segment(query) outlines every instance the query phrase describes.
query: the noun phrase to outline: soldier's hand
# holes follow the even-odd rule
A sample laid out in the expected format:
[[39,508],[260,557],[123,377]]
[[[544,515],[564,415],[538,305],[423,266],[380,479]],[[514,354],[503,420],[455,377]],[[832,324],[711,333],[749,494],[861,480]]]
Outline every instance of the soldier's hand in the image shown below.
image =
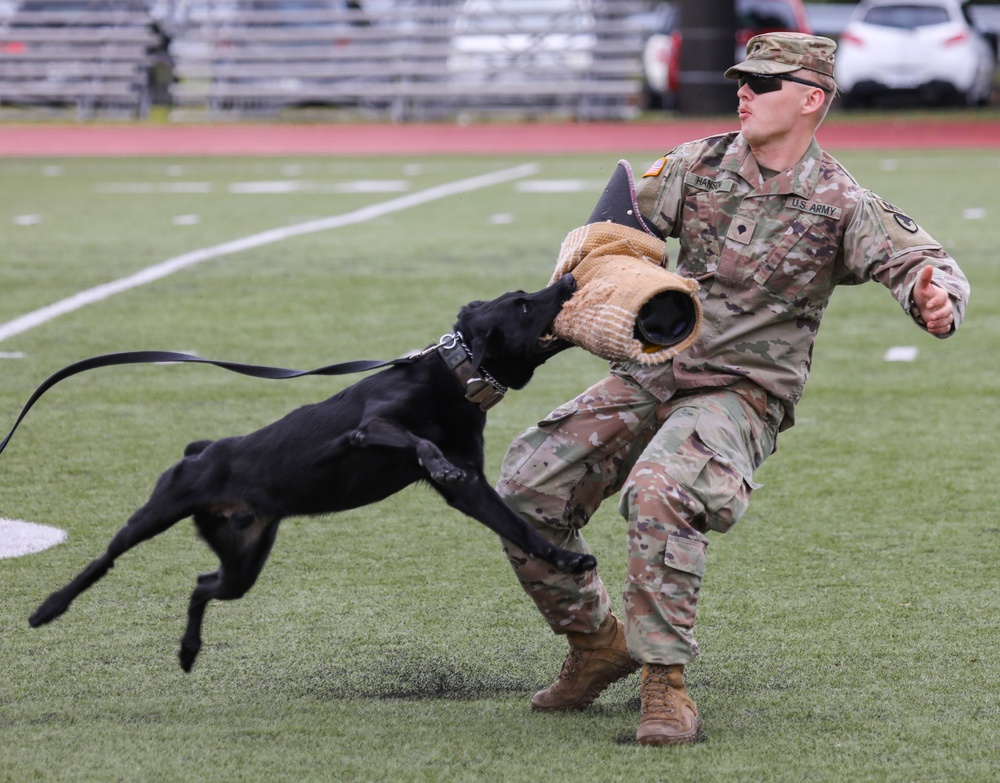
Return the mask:
[[948,334],[952,329],[954,321],[954,314],[952,302],[947,292],[932,282],[933,268],[927,265],[921,271],[912,292],[912,300],[917,309],[917,313],[930,333],[936,335]]

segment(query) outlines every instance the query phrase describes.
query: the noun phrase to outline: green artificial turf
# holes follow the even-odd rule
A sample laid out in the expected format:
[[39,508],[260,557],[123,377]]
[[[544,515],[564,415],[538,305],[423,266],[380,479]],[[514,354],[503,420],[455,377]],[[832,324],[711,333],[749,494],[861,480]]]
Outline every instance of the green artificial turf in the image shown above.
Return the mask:
[[[67,380],[43,397],[0,458],[0,515],[67,529],[67,542],[41,553],[0,563],[0,781],[569,781],[992,781],[1000,767],[1000,684],[998,476],[1000,268],[997,264],[998,153],[902,151],[837,155],[863,183],[906,210],[947,246],[968,274],[974,289],[965,327],[947,342],[922,334],[875,283],[839,292],[824,321],[798,422],[763,468],[749,513],[729,535],[712,537],[697,629],[703,656],[688,668],[688,684],[704,718],[703,742],[684,748],[646,749],[633,743],[639,708],[636,677],[615,685],[585,714],[535,715],[526,700],[556,676],[566,644],[550,634],[516,584],[491,532],[446,507],[430,489],[414,487],[380,504],[337,516],[287,520],[259,584],[242,600],[208,607],[202,654],[190,676],[177,666],[176,652],[195,575],[215,566],[187,521],[134,550],[53,625],[30,630],[27,614],[95,557],[191,440],[246,432],[342,387],[349,379],[254,380],[204,366],[144,366],[103,369]],[[0,160],[0,324],[79,292],[200,248],[390,200],[400,192],[339,193],[347,182],[404,182],[408,193],[533,161],[540,169],[530,180],[580,180],[580,191],[536,193],[507,182],[363,222],[224,256],[67,314],[0,343],[0,374],[0,428],[5,432],[34,388],[57,368],[93,354],[156,348],[302,369],[355,358],[389,358],[437,340],[466,301],[545,285],[564,234],[587,218],[618,156],[532,158]],[[557,357],[489,414],[487,470],[495,478],[505,446],[519,430],[603,375],[603,363],[575,349]],[[616,604],[625,570],[625,527],[610,501],[585,531]],[[297,193],[233,193],[234,183],[300,182]],[[885,362],[895,345],[919,348],[914,362]],[[624,153],[637,168],[654,155]]]

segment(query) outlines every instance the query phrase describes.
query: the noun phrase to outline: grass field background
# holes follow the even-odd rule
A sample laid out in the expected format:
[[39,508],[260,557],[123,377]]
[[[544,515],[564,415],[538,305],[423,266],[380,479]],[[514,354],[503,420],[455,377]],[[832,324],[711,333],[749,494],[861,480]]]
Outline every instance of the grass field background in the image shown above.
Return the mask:
[[[99,553],[189,441],[245,432],[342,387],[348,380],[260,381],[194,365],[103,369],[65,381],[40,400],[0,459],[0,516],[63,527],[70,539],[40,554],[0,562],[0,781],[735,781],[993,781],[1000,766],[1000,683],[998,471],[1000,283],[997,248],[999,154],[970,151],[855,152],[838,156],[861,181],[914,216],[959,259],[974,289],[965,327],[946,342],[921,334],[877,284],[841,290],[824,321],[799,421],[756,477],[764,484],[737,528],[712,540],[697,629],[703,653],[686,678],[704,718],[703,742],[680,749],[646,749],[633,744],[638,709],[637,678],[617,684],[585,714],[534,716],[526,700],[557,674],[566,644],[550,634],[516,584],[491,532],[450,510],[429,490],[415,487],[381,504],[339,516],[285,521],[260,583],[242,601],[209,606],[204,649],[190,676],[177,666],[176,652],[195,575],[216,565],[187,522],[133,551],[53,625],[30,630],[26,615]],[[0,428],[5,432],[33,389],[54,370],[92,354],[151,348],[196,352],[207,357],[302,368],[355,358],[389,358],[437,340],[465,301],[545,285],[563,235],[587,218],[618,156],[84,160],[0,160],[0,323],[191,250],[340,213],[466,177],[536,161],[538,175],[427,204],[370,221],[215,259],[1,341],[0,375]],[[487,472],[495,478],[505,446],[519,430],[603,375],[603,363],[577,349],[558,356],[489,415]],[[585,531],[617,606],[625,564],[625,525],[609,501]],[[297,182],[292,192],[246,194],[235,183]],[[894,345],[920,349],[914,362],[885,362]],[[579,190],[539,193],[540,185],[578,180]],[[624,152],[637,168],[652,156]]]

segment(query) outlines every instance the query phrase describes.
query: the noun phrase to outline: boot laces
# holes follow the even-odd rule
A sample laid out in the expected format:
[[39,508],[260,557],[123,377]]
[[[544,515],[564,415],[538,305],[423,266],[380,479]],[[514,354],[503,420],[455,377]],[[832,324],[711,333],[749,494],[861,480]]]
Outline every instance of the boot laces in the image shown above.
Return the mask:
[[647,713],[664,712],[671,714],[675,711],[674,690],[665,673],[651,672],[642,682],[640,688],[641,701]]
[[580,647],[571,646],[569,652],[566,657],[559,675],[560,679],[572,679],[576,671],[582,667],[583,661],[586,651]]

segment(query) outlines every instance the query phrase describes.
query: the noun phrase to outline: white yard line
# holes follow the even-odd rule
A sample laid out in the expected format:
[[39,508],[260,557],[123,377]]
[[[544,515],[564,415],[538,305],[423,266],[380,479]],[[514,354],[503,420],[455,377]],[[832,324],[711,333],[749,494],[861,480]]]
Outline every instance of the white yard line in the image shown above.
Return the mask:
[[127,277],[82,291],[67,298],[0,325],[0,342],[27,331],[68,313],[118,294],[164,278],[180,270],[208,260],[277,242],[294,237],[360,223],[447,197],[534,175],[538,172],[538,164],[529,163],[516,167],[448,183],[365,207],[348,213],[263,232],[210,247],[191,251],[147,268]]

